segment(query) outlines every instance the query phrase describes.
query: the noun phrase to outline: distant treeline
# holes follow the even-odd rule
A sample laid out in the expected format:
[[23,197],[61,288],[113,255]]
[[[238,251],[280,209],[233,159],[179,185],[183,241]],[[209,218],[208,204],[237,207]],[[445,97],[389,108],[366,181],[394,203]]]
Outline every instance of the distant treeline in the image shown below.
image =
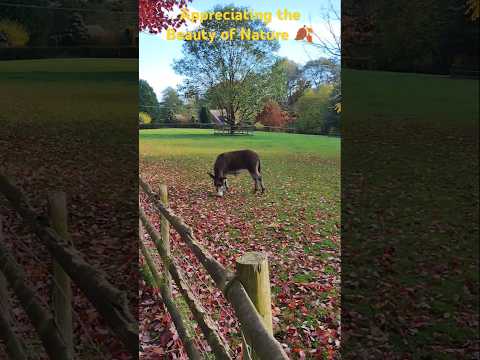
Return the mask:
[[452,67],[478,70],[479,36],[478,19],[468,11],[468,0],[435,0],[403,1],[397,2],[384,0],[376,1],[365,1],[343,0],[342,5],[342,66],[348,68],[408,72],[440,74],[450,74]]
[[25,47],[21,48],[0,48],[0,59],[5,60],[37,59],[48,58],[76,57],[89,58],[138,58],[138,47]]

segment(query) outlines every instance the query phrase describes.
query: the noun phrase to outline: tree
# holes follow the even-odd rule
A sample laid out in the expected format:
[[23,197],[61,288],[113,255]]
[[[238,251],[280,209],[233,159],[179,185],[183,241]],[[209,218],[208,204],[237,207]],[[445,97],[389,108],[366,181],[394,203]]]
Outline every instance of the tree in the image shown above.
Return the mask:
[[177,121],[175,116],[180,110],[183,104],[176,90],[171,87],[167,87],[162,93],[162,100],[160,104],[160,116],[164,122],[169,123],[173,123]]
[[153,122],[160,122],[161,118],[159,112],[159,104],[155,93],[153,89],[146,80],[140,79],[139,82],[139,104],[140,112],[144,112],[150,115]]
[[289,117],[287,113],[283,111],[277,102],[273,101],[270,101],[265,104],[263,109],[257,116],[256,120],[260,123],[265,126],[276,127],[284,127],[289,121]]
[[[263,108],[263,104],[267,98],[276,99],[281,94],[284,83],[284,72],[275,65],[277,58],[274,54],[279,48],[278,41],[254,41],[242,40],[240,37],[241,27],[253,31],[269,31],[263,22],[257,20],[223,21],[212,19],[204,21],[198,30],[203,30],[219,34],[232,28],[236,28],[236,34],[233,40],[225,41],[218,38],[212,42],[204,41],[185,41],[183,45],[183,57],[175,62],[174,67],[176,72],[186,77],[184,87],[206,96],[212,105],[222,110],[232,133],[240,123],[253,123],[256,115]],[[217,12],[238,11],[248,11],[248,8],[238,8],[231,6],[217,7],[213,11]]]
[[300,66],[296,63],[288,59],[284,58],[278,60],[275,66],[278,67],[278,71],[284,75],[284,81],[286,81],[286,94],[285,105],[289,106],[294,104],[303,93],[311,85],[304,78]]
[[49,0],[39,0],[34,3],[39,7],[26,7],[8,6],[2,7],[1,14],[1,18],[17,22],[23,25],[26,31],[29,35],[29,40],[28,45],[33,46],[42,46],[46,45],[49,31],[54,22],[52,21],[53,19],[54,12],[45,8],[51,5]]
[[323,84],[333,84],[340,81],[340,64],[333,59],[329,58],[321,58],[309,61],[303,66],[302,73],[305,79],[310,82],[312,86],[316,88]]
[[159,33],[164,29],[168,29],[169,27],[178,28],[184,23],[184,20],[173,14],[175,8],[181,9],[186,7],[191,0],[139,0],[139,31],[147,31],[154,34]]
[[313,133],[325,133],[327,129],[327,116],[330,110],[330,102],[332,90],[332,85],[324,85],[316,89],[308,89],[305,93],[299,100],[296,106],[298,116],[294,126],[302,132]]
[[65,41],[67,45],[79,45],[85,43],[89,37],[87,29],[84,22],[83,16],[79,13],[73,13],[70,20],[70,24],[66,32],[67,36]]
[[3,35],[8,46],[15,47],[20,47],[24,46],[28,43],[29,39],[29,35],[24,26],[16,21],[12,21],[7,19],[0,19],[0,35]]
[[211,117],[211,116],[207,107],[206,105],[200,107],[199,118],[200,123],[204,124],[208,124],[212,122]]
[[480,15],[480,0],[467,0],[467,14],[469,14],[472,21],[475,21],[479,19]]
[[295,40],[305,41],[306,43],[319,49],[322,54],[327,54],[328,56],[339,60],[341,56],[341,36],[340,32],[337,28],[341,21],[340,10],[336,8],[331,0],[329,0],[326,7],[323,12],[323,22],[327,28],[327,32],[321,36],[311,27],[304,26],[298,30]]

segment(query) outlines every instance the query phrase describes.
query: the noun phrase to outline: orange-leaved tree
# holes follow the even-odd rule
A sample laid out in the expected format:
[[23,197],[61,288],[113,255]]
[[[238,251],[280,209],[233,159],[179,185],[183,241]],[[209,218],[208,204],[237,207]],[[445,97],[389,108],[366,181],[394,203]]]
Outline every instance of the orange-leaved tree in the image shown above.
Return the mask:
[[159,33],[164,29],[168,29],[169,27],[178,28],[185,22],[179,15],[175,15],[175,10],[186,8],[188,3],[192,0],[139,0],[139,31],[147,31],[151,33]]
[[256,120],[260,123],[265,126],[276,127],[284,127],[290,122],[290,118],[287,112],[283,111],[277,102],[273,101],[268,101],[264,106],[262,111],[257,115]]

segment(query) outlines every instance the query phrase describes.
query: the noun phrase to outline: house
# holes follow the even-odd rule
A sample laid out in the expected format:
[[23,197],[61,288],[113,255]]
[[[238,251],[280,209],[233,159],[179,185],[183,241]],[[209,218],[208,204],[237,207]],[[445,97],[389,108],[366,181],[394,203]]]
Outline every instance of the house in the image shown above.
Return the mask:
[[213,123],[216,125],[220,126],[224,126],[227,124],[225,116],[223,110],[218,110],[210,109],[210,114],[212,115]]
[[[221,109],[210,109],[210,113],[212,116],[214,124],[221,126],[229,125],[226,118],[225,113],[225,111]],[[235,123],[238,124],[240,123],[240,117],[238,113],[236,115],[236,119]]]

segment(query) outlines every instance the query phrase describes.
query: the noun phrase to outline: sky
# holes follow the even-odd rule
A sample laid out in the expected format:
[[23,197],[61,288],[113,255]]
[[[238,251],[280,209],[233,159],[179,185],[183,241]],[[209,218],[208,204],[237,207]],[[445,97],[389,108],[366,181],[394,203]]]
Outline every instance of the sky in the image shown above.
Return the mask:
[[[231,4],[248,7],[255,11],[269,11],[273,13],[273,21],[267,26],[274,31],[285,31],[289,33],[289,40],[279,40],[280,48],[278,55],[302,64],[321,56],[318,49],[303,42],[293,40],[298,29],[304,25],[311,26],[320,37],[329,37],[328,27],[323,19],[325,11],[330,2],[340,14],[340,0],[263,0],[193,0],[188,6],[191,11],[209,11],[217,5],[226,5]],[[171,65],[175,59],[181,58],[182,41],[174,40],[166,40],[164,32],[160,34],[152,34],[140,32],[139,77],[147,81],[153,88],[159,100],[161,100],[161,92],[168,87],[176,88],[182,81],[182,77],[176,74]],[[298,11],[301,15],[300,21],[283,21],[276,19],[275,12],[280,9],[286,9],[291,12]],[[340,33],[340,21],[332,23],[336,33]],[[192,24],[187,25],[188,29],[192,29]]]

